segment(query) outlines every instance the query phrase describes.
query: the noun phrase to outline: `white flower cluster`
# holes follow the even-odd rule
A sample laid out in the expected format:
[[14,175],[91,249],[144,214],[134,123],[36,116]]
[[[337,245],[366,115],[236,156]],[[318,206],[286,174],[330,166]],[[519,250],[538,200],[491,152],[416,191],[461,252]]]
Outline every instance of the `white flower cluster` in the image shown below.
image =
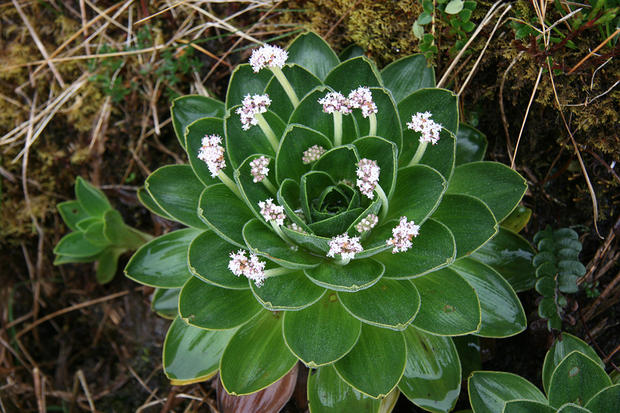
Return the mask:
[[374,191],[379,179],[380,169],[376,161],[365,158],[359,161],[356,173],[358,178],[356,182],[357,186],[361,192],[369,198],[374,199]]
[[288,57],[288,52],[277,46],[265,45],[257,49],[253,50],[252,54],[249,60],[250,65],[255,73],[259,72],[262,68],[269,67],[275,67],[282,68],[285,64]]
[[240,115],[243,130],[249,130],[253,126],[258,124],[258,121],[255,116],[257,114],[261,114],[266,112],[268,107],[271,103],[271,100],[267,94],[261,95],[257,94],[253,95],[247,94],[242,101],[242,106],[237,109],[236,113]]
[[350,237],[346,234],[342,234],[334,237],[330,240],[329,245],[330,249],[327,254],[328,257],[335,257],[335,255],[340,254],[343,260],[349,260],[354,258],[355,254],[363,251],[363,247],[361,246],[359,237]]
[[268,166],[270,162],[270,159],[264,156],[260,156],[260,157],[253,160],[249,163],[251,169],[251,173],[253,177],[253,182],[256,183],[263,181],[267,176],[269,172]]
[[368,87],[360,87],[354,90],[349,93],[348,99],[350,103],[350,108],[357,108],[362,110],[362,114],[364,118],[368,117],[372,114],[376,114],[378,111],[377,107],[372,98],[372,93]]
[[246,251],[241,249],[236,252],[231,252],[229,256],[231,258],[228,265],[229,270],[237,276],[243,275],[254,281],[257,287],[259,287],[263,285],[265,278],[264,270],[266,263],[262,261],[254,254],[250,254],[249,259],[246,255]]
[[198,158],[206,163],[208,167],[212,177],[216,177],[220,171],[226,166],[224,155],[225,151],[224,147],[221,145],[222,139],[220,135],[215,134],[213,135],[205,135],[202,140],[202,145],[197,156]]
[[265,201],[261,201],[257,204],[261,209],[261,214],[267,222],[274,222],[278,226],[282,226],[286,217],[284,213],[284,208],[273,203],[273,199],[271,197]]
[[374,214],[370,214],[366,216],[366,217],[356,224],[355,228],[359,233],[363,233],[367,231],[370,231],[378,222],[378,216]]
[[393,247],[392,253],[404,252],[412,247],[412,238],[418,236],[420,227],[412,221],[408,222],[406,217],[402,216],[398,225],[392,229],[392,235],[394,236],[386,241],[387,244]]
[[319,159],[326,151],[322,146],[317,145],[313,145],[305,151],[303,153],[302,162],[305,164],[309,164]]
[[323,105],[323,112],[328,114],[332,114],[338,112],[345,115],[351,113],[352,109],[351,109],[349,100],[345,96],[338,92],[329,92],[325,97],[318,99],[318,103]]
[[304,234],[306,234],[306,231],[300,226],[294,222],[291,223],[287,225],[287,229],[288,228],[293,231],[298,232]]
[[419,112],[412,116],[411,122],[407,122],[408,129],[421,133],[420,142],[429,142],[435,145],[440,138],[440,133],[442,128],[441,124],[435,122],[430,118],[432,114],[428,112]]

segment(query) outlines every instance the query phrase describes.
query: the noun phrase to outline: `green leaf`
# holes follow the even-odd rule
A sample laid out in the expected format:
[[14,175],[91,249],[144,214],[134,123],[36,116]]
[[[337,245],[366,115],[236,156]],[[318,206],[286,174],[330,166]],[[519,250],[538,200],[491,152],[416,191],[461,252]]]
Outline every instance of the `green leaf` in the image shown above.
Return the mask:
[[233,244],[241,247],[245,247],[245,243],[242,236],[242,229],[246,222],[254,218],[254,215],[244,202],[239,199],[232,191],[223,184],[216,184],[204,189],[199,201],[198,213],[201,219],[223,239]]
[[277,201],[279,205],[283,207],[288,218],[306,232],[311,232],[305,221],[298,213],[301,209],[299,184],[288,177],[282,183],[278,189],[277,196]]
[[472,196],[481,200],[490,208],[498,222],[507,217],[518,204],[527,189],[526,181],[516,172],[505,165],[499,163],[482,161],[469,163],[456,168],[448,187],[447,194],[463,194]]
[[358,341],[350,352],[334,364],[335,369],[340,377],[360,392],[374,398],[384,397],[397,385],[403,374],[406,363],[406,348],[403,333],[364,324]]
[[181,288],[191,276],[187,260],[189,245],[201,232],[195,229],[187,228],[168,233],[157,238],[142,246],[130,259],[125,269],[125,275],[136,282],[153,287],[168,288]]
[[303,269],[316,267],[323,261],[319,258],[297,249],[283,241],[276,233],[257,220],[253,219],[246,223],[243,229],[243,237],[251,251],[256,254],[264,257],[286,268],[297,269]]
[[450,267],[460,274],[475,290],[481,304],[481,326],[476,335],[495,338],[512,336],[524,330],[527,326],[526,315],[518,297],[508,282],[498,273],[490,267],[472,258],[464,258],[457,261]]
[[229,254],[236,251],[238,248],[225,242],[214,233],[210,231],[206,231],[195,238],[190,244],[187,257],[189,268],[192,274],[205,281],[220,287],[232,289],[245,289],[249,288],[248,281],[245,277],[240,277],[236,276],[229,270],[228,266],[230,259]]
[[196,327],[212,330],[222,330],[234,328],[244,324],[257,315],[262,308],[254,298],[253,294],[248,290],[238,290],[223,288],[207,283],[195,277],[190,277],[182,288],[179,298],[179,316],[187,323]]
[[270,70],[262,70],[257,73],[254,73],[252,67],[248,64],[240,64],[235,68],[230,77],[226,97],[226,109],[230,110],[234,106],[240,104],[246,95],[263,94],[266,87],[273,74]]
[[355,182],[356,178],[357,163],[358,163],[360,159],[355,146],[349,144],[347,145],[339,146],[329,150],[322,155],[312,166],[312,170],[326,172],[336,183],[344,179]]
[[514,400],[506,403],[502,412],[503,413],[555,413],[556,410],[546,404],[535,401],[529,400]]
[[357,149],[360,158],[366,158],[375,160],[380,168],[379,184],[387,196],[391,197],[395,188],[398,164],[398,148],[396,144],[380,137],[372,137],[368,136],[355,140],[353,144]]
[[337,291],[359,291],[370,287],[378,281],[384,272],[384,265],[377,261],[372,259],[363,259],[359,260],[354,260],[343,266],[334,263],[330,261],[325,262],[318,267],[304,270],[305,274],[317,285]]
[[518,233],[524,229],[529,221],[532,215],[532,210],[528,208],[521,205],[518,205],[501,223],[500,222],[501,226],[514,232]]
[[109,282],[113,279],[116,274],[119,256],[123,253],[123,249],[112,248],[108,248],[99,254],[96,265],[96,279],[100,284],[104,284]]
[[162,209],[175,220],[189,226],[205,230],[206,226],[197,215],[198,202],[205,185],[198,179],[189,165],[168,165],[159,168],[148,177],[145,182],[145,187],[158,206]]
[[143,187],[138,189],[137,194],[138,199],[142,204],[144,206],[150,211],[155,214],[163,218],[170,220],[175,220],[167,213],[156,203],[147,190]]
[[90,226],[96,223],[101,223],[102,221],[101,217],[89,217],[84,219],[77,222],[76,227],[77,225],[77,231],[85,232]]
[[[237,168],[248,156],[256,154],[264,154],[275,158],[275,152],[269,140],[259,125],[251,126],[249,130],[243,130],[239,115],[234,112],[239,106],[232,107],[224,120],[226,140],[226,152],[231,162],[232,168]],[[270,111],[266,111],[262,115],[271,128],[279,141],[285,129],[285,124],[277,115]]]
[[367,289],[353,293],[343,292],[337,293],[343,305],[354,317],[365,323],[395,330],[404,330],[411,322],[418,312],[420,304],[420,296],[414,285],[408,280],[394,280],[382,279],[374,285]]
[[473,287],[456,272],[448,268],[444,268],[411,280],[417,288],[421,298],[420,310],[411,325],[432,334],[450,336],[468,334],[479,330],[481,323],[481,312],[479,300]]
[[610,379],[603,368],[593,360],[578,351],[573,351],[560,362],[554,370],[550,382],[548,392],[549,400],[549,404],[554,407],[558,408],[566,403],[575,403],[579,405],[583,405],[602,389],[612,384]]
[[96,221],[87,227],[85,231],[83,231],[84,237],[87,241],[94,245],[99,246],[105,247],[111,244],[111,241],[105,236],[104,231],[104,223],[100,221]]
[[487,148],[487,140],[484,134],[478,130],[464,123],[460,123],[457,134],[456,147],[456,152],[455,165],[458,166],[467,163],[479,161],[482,161]]
[[[274,198],[274,195],[263,182],[254,182],[254,178],[251,171],[253,167],[249,166],[251,162],[263,155],[251,155],[243,161],[241,165],[234,171],[234,176],[235,182],[241,194],[241,197],[249,208],[260,221],[264,222],[259,205],[259,202]],[[265,156],[269,161],[268,167],[272,170],[273,160],[271,156]],[[269,176],[265,177],[265,181],[273,185],[272,180],[274,173]]]
[[358,218],[362,217],[362,212],[365,211],[361,208],[357,208],[352,210],[346,211],[334,216],[309,224],[309,228],[318,235],[328,237],[332,237],[347,232],[348,230]]
[[168,289],[157,288],[152,296],[151,309],[160,316],[165,318],[172,319],[176,318],[178,314],[178,298],[181,290],[180,288]]
[[398,384],[399,389],[410,401],[426,410],[433,412],[449,412],[454,406],[459,396],[461,385],[461,365],[455,345],[449,337],[438,336],[429,334],[410,326],[403,332],[407,349],[407,361],[403,377]]
[[[373,257],[384,264],[386,269],[383,278],[403,279],[417,277],[440,268],[448,265],[452,263],[456,254],[456,246],[453,235],[446,226],[430,218],[421,226],[418,237],[413,240],[413,247],[407,251],[394,254],[391,250],[383,252]],[[388,236],[391,234],[391,228],[396,226],[397,222],[392,220]]]
[[400,102],[407,96],[419,89],[424,88],[430,88],[435,86],[435,75],[432,66],[429,66],[423,54],[415,54],[400,59],[391,63],[382,69],[381,75],[386,88],[390,90],[396,102]]
[[445,13],[449,14],[450,15],[458,14],[463,8],[464,4],[463,0],[453,0],[449,1],[445,8]]
[[600,367],[604,368],[605,365],[595,351],[586,343],[577,337],[567,333],[563,332],[556,340],[548,351],[545,357],[542,370],[542,381],[545,392],[548,392],[552,374],[555,369],[566,356],[574,351],[578,351],[595,361]]
[[298,360],[287,348],[283,338],[282,329],[282,314],[263,311],[260,315],[240,328],[231,339],[222,356],[220,366],[220,379],[225,390],[232,395],[242,395],[256,392],[276,382],[288,372]]
[[593,413],[589,410],[585,408],[584,408],[572,403],[568,404],[566,404],[560,407],[557,411],[557,413]]
[[218,370],[220,359],[224,350],[235,330],[219,331],[210,331],[194,327],[186,324],[180,318],[176,318],[170,326],[164,342],[163,357],[163,364],[164,372],[174,385],[188,384],[207,380],[213,376]]
[[225,115],[225,108],[223,102],[209,97],[197,95],[186,95],[173,100],[171,107],[171,116],[175,133],[181,145],[185,150],[188,146],[185,137],[186,129],[192,122],[204,117],[221,118]]
[[535,401],[543,404],[547,404],[546,398],[535,386],[525,379],[517,375],[511,373],[487,371],[476,371],[468,378],[468,385],[469,397],[474,413],[494,413],[501,412],[506,402],[519,399]]
[[345,61],[333,68],[325,79],[325,83],[346,96],[352,90],[357,89],[360,85],[368,87],[381,87],[381,77],[374,63],[364,56],[359,56]]
[[433,218],[447,226],[454,236],[457,250],[456,259],[470,255],[497,234],[498,230],[498,225],[490,209],[481,201],[471,196],[465,195],[445,194],[441,203],[432,216]]
[[462,368],[462,377],[468,377],[473,371],[480,370],[482,367],[480,345],[480,338],[470,334],[471,335],[451,337],[457,349]]
[[112,208],[107,198],[103,192],[79,176],[77,176],[75,184],[75,195],[77,200],[84,211],[89,215],[95,217],[102,217],[104,213]]
[[87,240],[82,232],[73,232],[64,236],[58,243],[53,250],[54,254],[59,255],[79,258],[82,257],[89,257],[97,255],[103,251],[104,246],[93,244]]
[[529,242],[519,235],[500,226],[498,234],[475,252],[471,257],[492,267],[506,279],[517,292],[525,291],[532,288],[536,281],[535,270],[532,264],[532,259],[534,251]]
[[[224,121],[220,118],[202,118],[195,121],[187,126],[187,134],[185,135],[187,144],[187,153],[190,164],[195,174],[202,183],[206,186],[212,185],[221,182],[217,177],[212,177],[208,167],[206,163],[198,158],[198,155],[202,146],[202,140],[205,136],[215,134],[224,137]],[[233,171],[226,153],[224,154],[226,165],[224,172],[228,172]],[[232,176],[231,172],[226,174]]]
[[294,124],[288,126],[282,139],[276,158],[275,166],[276,174],[276,180],[280,185],[287,177],[298,183],[303,174],[311,170],[311,164],[304,164],[302,161],[304,151],[315,145],[320,146],[327,150],[332,148],[331,142],[326,136],[321,133],[302,125]]
[[356,390],[340,378],[332,366],[325,366],[316,370],[311,371],[308,377],[307,391],[310,413],[319,413],[352,412],[377,413],[381,404],[380,400],[374,399],[364,395]]
[[101,253],[95,255],[82,257],[69,256],[65,255],[56,255],[54,260],[53,265],[60,265],[72,263],[83,263],[92,262],[96,261]]
[[[395,144],[399,150],[402,146],[402,135],[401,124],[396,104],[388,90],[374,87],[369,89],[372,94],[372,98],[377,107],[378,112],[376,116],[377,122],[376,127],[376,131],[374,135],[379,136]],[[366,136],[370,135],[370,125],[369,118],[364,118],[362,114],[361,110],[353,109],[352,116],[354,116],[359,129],[359,136]]]
[[250,286],[255,297],[264,308],[270,311],[291,310],[298,310],[312,305],[322,297],[326,290],[311,282],[302,271],[297,271],[281,275],[268,277],[261,287],[257,287],[252,283]]
[[105,238],[111,241],[115,246],[132,250],[136,249],[146,243],[151,237],[125,224],[121,215],[117,210],[109,210],[104,214],[103,231]]
[[281,227],[281,229],[286,236],[291,239],[294,243],[315,253],[321,254],[325,254],[330,250],[329,244],[330,238],[322,237],[317,235],[298,232],[285,227]]
[[[322,82],[313,74],[304,68],[296,64],[287,64],[281,69],[296,94],[298,98],[302,98],[315,87],[322,86]],[[270,110],[277,114],[282,120],[287,121],[294,109],[293,105],[284,89],[276,78],[273,76],[266,88],[265,93],[268,94],[272,102],[270,106]]]
[[599,413],[616,412],[620,411],[620,385],[616,384],[602,390],[592,397],[585,406],[587,409],[593,413]]
[[[453,173],[455,163],[456,141],[455,135],[450,131],[444,128],[440,133],[440,139],[436,145],[429,145],[426,149],[418,164],[427,165],[437,170],[448,181]],[[414,141],[419,142],[419,133],[406,129],[403,133],[404,141]],[[401,161],[405,158],[401,157]]]
[[316,367],[328,364],[340,359],[351,350],[358,340],[361,330],[361,323],[349,315],[339,302],[337,295],[333,292],[328,292],[318,302],[300,311],[288,311],[284,313],[283,330],[285,341],[291,351],[309,367]]
[[416,165],[404,168],[401,168],[398,172],[398,176],[393,196],[390,202],[387,219],[395,218],[398,219],[402,216],[406,216],[409,220],[413,220],[417,225],[422,224],[437,207],[447,186],[447,184],[443,177],[437,171],[430,167],[423,165]]
[[352,58],[362,56],[365,54],[365,50],[359,46],[355,44],[351,44],[347,46],[338,54],[339,61],[343,62]]
[[329,45],[323,39],[313,32],[308,32],[300,35],[294,39],[287,49],[288,53],[288,57],[287,61],[290,63],[296,63],[308,70],[323,81],[333,67],[339,64],[339,59]]
[[57,204],[57,208],[63,220],[69,229],[73,231],[78,231],[77,223],[89,217],[88,213],[82,208],[77,200],[73,200],[71,201],[67,201]]

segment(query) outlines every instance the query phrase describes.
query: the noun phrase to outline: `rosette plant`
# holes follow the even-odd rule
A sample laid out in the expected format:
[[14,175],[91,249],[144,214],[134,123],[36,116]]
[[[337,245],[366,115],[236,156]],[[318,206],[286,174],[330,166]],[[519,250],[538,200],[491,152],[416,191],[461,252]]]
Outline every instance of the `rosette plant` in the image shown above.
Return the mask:
[[190,164],[163,166],[148,177],[140,199],[155,213],[188,226],[156,238],[137,251],[126,267],[127,277],[158,288],[153,307],[174,318],[164,343],[163,364],[165,373],[176,384],[205,380],[218,373],[224,389],[232,395],[248,395],[274,384],[300,361],[311,369],[307,393],[312,412],[378,411],[384,398],[394,400],[400,391],[415,404],[431,411],[450,411],[460,391],[461,365],[451,336],[471,334],[487,337],[507,337],[525,329],[526,318],[514,289],[531,288],[531,248],[522,238],[498,225],[517,206],[527,187],[523,177],[500,163],[481,161],[486,145],[483,136],[472,128],[460,125],[456,94],[434,87],[434,74],[420,55],[406,57],[380,70],[364,55],[342,61],[320,37],[308,32],[295,39],[286,50],[267,45],[253,51],[249,64],[240,64],[231,75],[225,102],[199,95],[178,98],[171,108],[174,128]]

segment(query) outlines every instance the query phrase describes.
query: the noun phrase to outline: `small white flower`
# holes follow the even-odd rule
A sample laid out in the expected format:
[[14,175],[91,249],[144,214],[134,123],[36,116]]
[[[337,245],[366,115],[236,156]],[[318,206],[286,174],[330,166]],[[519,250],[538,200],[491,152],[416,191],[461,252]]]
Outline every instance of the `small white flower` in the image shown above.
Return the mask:
[[270,162],[270,159],[264,156],[259,156],[261,157],[257,158],[250,162],[251,173],[253,177],[253,182],[255,183],[263,181],[267,176],[269,172],[268,166]]
[[420,142],[429,142],[435,145],[440,138],[440,133],[442,128],[441,124],[437,123],[430,119],[432,113],[428,112],[419,112],[412,116],[411,122],[407,122],[408,129],[421,133]]
[[286,227],[293,231],[298,232],[304,234],[306,234],[306,232],[302,227],[297,224],[293,222],[289,224]]
[[319,104],[323,105],[323,112],[326,113],[331,114],[335,112],[338,112],[345,115],[351,113],[351,109],[349,100],[345,96],[338,92],[330,92],[324,97],[317,100]]
[[261,214],[267,222],[274,222],[278,226],[282,226],[286,217],[284,213],[284,208],[273,203],[273,199],[271,197],[265,201],[261,201],[257,204],[261,209]]
[[369,198],[374,199],[374,191],[379,179],[380,169],[376,161],[365,158],[359,161],[356,173],[358,178],[356,182],[357,186],[361,192]]
[[206,163],[208,167],[212,177],[216,177],[218,174],[226,165],[224,156],[225,150],[221,144],[222,140],[221,136],[215,134],[213,135],[205,135],[202,140],[202,145],[197,156],[198,158]]
[[258,121],[255,116],[257,114],[261,114],[266,112],[268,107],[271,103],[271,100],[267,94],[261,95],[256,94],[252,96],[253,95],[248,94],[243,99],[241,107],[237,108],[236,113],[240,115],[243,130],[248,130],[253,126],[258,124]]
[[367,232],[365,231],[370,231],[378,222],[378,216],[374,214],[369,214],[357,224],[356,223],[355,229],[360,233]]
[[346,234],[342,234],[332,238],[329,243],[330,249],[326,256],[333,257],[338,254],[340,254],[343,260],[349,260],[354,258],[355,254],[363,251],[363,247],[361,246],[359,237],[350,237]]
[[372,114],[376,114],[378,110],[376,105],[372,99],[372,93],[368,87],[360,87],[354,90],[349,93],[348,97],[351,107],[361,109],[363,117],[366,118]]
[[319,159],[326,151],[322,146],[317,145],[313,145],[305,151],[303,153],[302,162],[305,164],[309,164]]
[[288,57],[288,52],[277,46],[265,45],[257,49],[253,50],[252,54],[249,60],[249,62],[254,72],[257,73],[263,68],[268,67],[275,67],[282,68],[285,64]]
[[408,222],[406,217],[404,216],[400,218],[400,222],[392,231],[393,238],[388,239],[386,243],[394,248],[391,253],[404,252],[412,247],[412,238],[418,236],[420,227],[412,221]]
[[229,262],[228,267],[233,274],[237,276],[243,275],[254,281],[257,287],[262,286],[265,279],[264,270],[266,263],[259,260],[259,258],[254,254],[250,254],[249,259],[246,255],[246,251],[241,249],[236,252],[231,252],[229,256],[231,259]]

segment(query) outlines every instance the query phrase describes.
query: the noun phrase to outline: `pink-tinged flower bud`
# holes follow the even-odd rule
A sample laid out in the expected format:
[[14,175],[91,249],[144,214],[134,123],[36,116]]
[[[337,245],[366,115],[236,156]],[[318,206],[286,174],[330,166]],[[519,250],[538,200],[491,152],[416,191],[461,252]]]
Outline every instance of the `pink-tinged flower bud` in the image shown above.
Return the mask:
[[284,208],[273,203],[273,199],[271,197],[265,201],[261,201],[257,204],[261,209],[261,214],[267,222],[274,222],[278,226],[282,226],[286,217],[284,213]]
[[365,231],[370,231],[378,222],[378,216],[374,214],[370,214],[366,216],[366,217],[356,224],[355,229],[360,233],[367,232]]
[[268,166],[270,162],[270,159],[264,156],[259,156],[261,157],[257,158],[250,162],[251,173],[253,177],[253,182],[256,183],[263,181],[267,176],[269,172]]
[[372,98],[372,93],[368,87],[360,87],[354,90],[349,93],[348,99],[350,103],[351,108],[357,108],[362,110],[362,114],[364,118],[368,117],[372,114],[376,114],[378,111],[377,107]]
[[266,263],[262,261],[254,254],[250,254],[249,259],[246,255],[246,251],[241,249],[236,252],[231,252],[229,255],[231,259],[229,262],[228,267],[233,274],[237,276],[243,275],[254,281],[256,286],[259,287],[263,285],[265,278],[264,270]]
[[325,113],[332,114],[338,112],[345,115],[351,113],[350,101],[339,92],[330,92],[324,97],[317,100],[319,104],[323,105],[323,112]]
[[322,146],[317,145],[313,145],[305,151],[303,153],[302,162],[305,164],[309,164],[318,160],[326,151]]
[[248,94],[243,99],[241,107],[237,108],[236,113],[240,115],[243,130],[248,130],[253,126],[258,124],[258,121],[255,116],[257,114],[261,114],[266,112],[268,107],[271,103],[271,100],[267,94],[261,95],[256,94],[252,96]]
[[443,125],[437,123],[430,119],[432,113],[428,112],[419,112],[412,116],[412,121],[407,123],[408,129],[421,133],[419,140],[421,143],[425,142],[429,142],[435,145],[440,138],[440,133]]
[[282,68],[285,64],[288,57],[288,52],[277,46],[265,45],[257,49],[253,50],[252,54],[249,60],[249,62],[254,72],[257,73],[263,68],[268,67],[275,67]]
[[400,223],[396,227],[392,229],[392,235],[394,236],[386,241],[387,244],[393,247],[392,253],[404,252],[412,247],[412,238],[418,236],[420,227],[412,221],[408,222],[406,217],[404,216],[400,218]]
[[379,179],[380,169],[376,161],[365,158],[358,162],[358,168],[356,172],[358,178],[356,184],[360,191],[370,199],[374,199],[374,191]]
[[208,167],[212,177],[216,177],[223,168],[225,168],[226,164],[224,156],[225,150],[221,144],[222,140],[221,136],[215,134],[213,135],[206,135],[202,140],[202,145],[197,156],[198,158],[206,163]]
[[349,260],[354,258],[355,254],[363,251],[363,247],[361,246],[359,237],[350,237],[346,234],[342,234],[334,237],[330,240],[329,245],[330,249],[327,254],[328,257],[335,257],[335,255],[340,254],[343,260]]

